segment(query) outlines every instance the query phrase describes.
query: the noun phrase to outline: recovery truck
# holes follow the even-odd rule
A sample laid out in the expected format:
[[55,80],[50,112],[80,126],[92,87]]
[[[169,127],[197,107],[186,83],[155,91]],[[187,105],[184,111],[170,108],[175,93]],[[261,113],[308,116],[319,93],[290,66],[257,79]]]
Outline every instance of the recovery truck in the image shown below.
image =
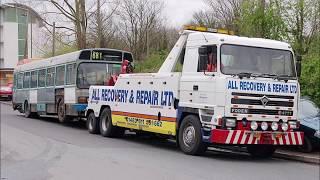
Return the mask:
[[259,157],[270,157],[278,146],[303,145],[304,133],[298,131],[299,122],[297,118],[297,112],[299,96],[299,87],[298,78],[301,68],[299,56],[295,56],[290,45],[284,42],[266,39],[242,37],[236,36],[230,31],[193,26],[186,26],[184,30],[180,33],[180,37],[157,73],[145,73],[121,74],[113,86],[90,86],[88,105],[86,113],[89,133],[101,133],[102,136],[115,137],[122,135],[125,129],[161,134],[176,139],[177,144],[184,153],[192,155],[198,155],[204,153],[208,146],[245,146],[251,155]]

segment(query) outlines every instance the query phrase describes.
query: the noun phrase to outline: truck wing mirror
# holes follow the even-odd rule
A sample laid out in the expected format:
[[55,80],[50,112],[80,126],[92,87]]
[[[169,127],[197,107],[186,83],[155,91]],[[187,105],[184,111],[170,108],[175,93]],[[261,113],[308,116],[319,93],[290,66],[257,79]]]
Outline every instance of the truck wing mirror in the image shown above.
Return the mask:
[[301,73],[301,64],[302,56],[301,55],[297,55],[296,58],[296,69],[297,75],[300,79]]

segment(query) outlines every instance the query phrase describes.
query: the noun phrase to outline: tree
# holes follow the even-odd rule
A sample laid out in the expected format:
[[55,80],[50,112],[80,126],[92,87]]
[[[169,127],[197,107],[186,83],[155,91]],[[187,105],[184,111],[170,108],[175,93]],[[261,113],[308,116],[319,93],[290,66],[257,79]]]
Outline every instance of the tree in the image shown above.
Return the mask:
[[119,5],[119,1],[117,0],[111,1],[101,0],[103,1],[97,0],[96,6],[96,10],[92,12],[91,16],[88,18],[89,22],[88,29],[88,46],[91,47],[101,48],[104,47],[116,47],[118,43],[116,43],[115,39],[117,28],[114,21],[113,20],[115,13]]
[[246,0],[241,5],[241,12],[239,17],[236,22],[238,29],[239,34],[250,37],[258,37],[270,39],[280,40],[287,39],[287,27],[285,22],[282,16],[283,8],[281,4],[276,0],[269,0],[268,2],[264,0]]
[[308,0],[294,0],[286,2],[286,12],[284,12],[284,16],[288,25],[289,31],[292,36],[292,40],[294,48],[298,54],[306,54],[311,46],[310,45],[315,35],[319,32],[320,26],[320,1]]
[[213,27],[217,27],[218,25],[219,20],[216,19],[213,12],[209,11],[200,10],[200,11],[194,13],[192,19],[191,24],[200,25],[200,26]]
[[119,30],[124,41],[133,53],[137,59],[142,59],[144,55],[148,55],[150,46],[150,38],[153,34],[152,33],[153,30],[159,28],[161,24],[161,13],[163,9],[163,3],[155,0],[123,0],[119,8],[118,14],[120,18],[119,23]]
[[86,9],[85,0],[74,0],[74,4],[72,4],[67,0],[63,0],[63,2],[54,0],[49,0],[58,10],[63,16],[69,20],[74,24],[74,28],[65,27],[61,27],[67,29],[75,33],[76,37],[77,47],[78,49],[82,49],[86,48],[86,42],[87,22],[87,16]]
[[218,21],[217,25],[221,27],[227,28],[227,29],[236,31],[238,28],[237,29],[237,24],[235,23],[239,18],[241,11],[241,5],[243,1],[244,0],[204,0],[204,1],[210,8],[209,10],[214,18]]

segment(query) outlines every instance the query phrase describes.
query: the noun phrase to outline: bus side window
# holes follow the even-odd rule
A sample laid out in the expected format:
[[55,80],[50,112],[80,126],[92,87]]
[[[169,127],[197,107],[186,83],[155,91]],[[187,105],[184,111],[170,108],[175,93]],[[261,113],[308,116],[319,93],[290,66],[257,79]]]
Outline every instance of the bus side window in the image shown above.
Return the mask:
[[65,67],[64,65],[62,66],[58,66],[56,69],[56,86],[60,86],[64,85],[65,75]]
[[16,76],[18,76],[17,81],[17,89],[22,89],[23,87],[23,78],[24,74],[22,73],[20,73]]
[[32,71],[31,74],[31,88],[37,88],[38,84],[38,71]]
[[75,84],[76,67],[76,64],[68,64],[66,67],[66,85],[71,85]]
[[24,75],[23,82],[23,88],[30,88],[30,72],[26,72]]
[[46,72],[46,69],[41,69],[43,70],[39,70],[38,75],[38,86],[41,87],[45,87]]
[[55,84],[55,68],[53,67],[54,68],[49,68],[47,69],[46,84],[49,88],[49,86],[54,86]]

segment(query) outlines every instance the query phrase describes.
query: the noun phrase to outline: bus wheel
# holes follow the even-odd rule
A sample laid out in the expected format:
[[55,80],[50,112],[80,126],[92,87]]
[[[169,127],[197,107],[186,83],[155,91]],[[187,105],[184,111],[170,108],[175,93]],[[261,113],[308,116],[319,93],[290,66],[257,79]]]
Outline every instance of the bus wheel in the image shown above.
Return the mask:
[[101,113],[99,122],[100,126],[100,132],[102,136],[107,137],[118,137],[124,134],[124,129],[117,127],[113,126],[112,123],[111,110],[108,108],[104,108],[102,112]]
[[199,155],[203,154],[206,150],[207,149],[207,145],[202,141],[201,126],[201,122],[200,124],[199,118],[194,115],[187,115],[183,120],[179,129],[178,139],[180,149],[185,153],[191,155]]
[[97,134],[99,131],[99,122],[98,118],[95,117],[94,112],[90,112],[88,116],[87,117],[87,123],[86,121],[88,132],[89,130],[89,133],[93,134]]
[[64,101],[65,100],[61,99],[58,104],[58,109],[57,107],[58,114],[58,118],[60,123],[66,123],[69,119],[65,112],[65,106]]
[[270,158],[272,156],[276,149],[275,146],[271,145],[248,145],[247,148],[248,153],[252,156],[256,158]]
[[24,116],[27,118],[31,118],[32,116],[31,110],[30,106],[27,101],[24,103]]

